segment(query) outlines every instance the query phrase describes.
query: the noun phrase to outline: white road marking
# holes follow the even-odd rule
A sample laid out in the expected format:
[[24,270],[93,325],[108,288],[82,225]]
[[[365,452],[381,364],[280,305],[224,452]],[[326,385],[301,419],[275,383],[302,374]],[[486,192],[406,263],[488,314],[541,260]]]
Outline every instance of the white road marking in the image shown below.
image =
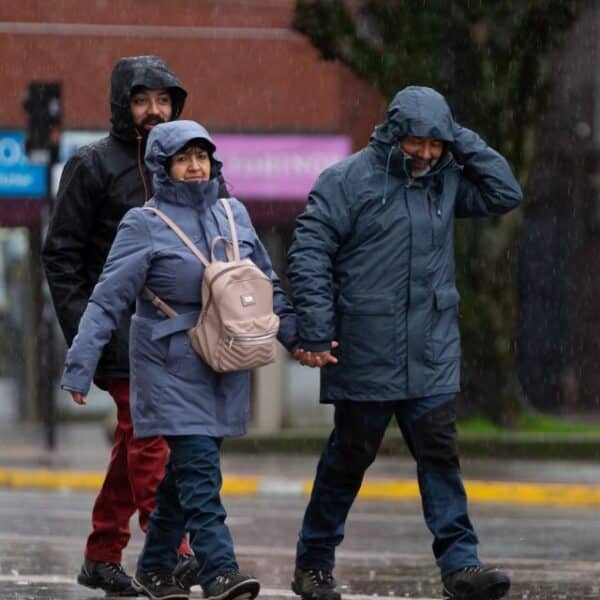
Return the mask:
[[60,575],[40,574],[42,575],[28,574],[18,574],[4,575],[0,574],[0,582],[14,583],[19,585],[38,584],[77,584],[75,577],[71,576],[71,577]]
[[[345,592],[342,592],[343,599],[352,600],[388,600],[396,598],[400,598],[406,600],[406,596],[398,596],[388,595],[382,596],[374,594],[353,594]],[[275,596],[298,599],[299,597],[290,590],[285,589],[267,588],[261,588],[259,598],[263,596]],[[439,600],[439,598],[436,599],[432,598],[410,598],[410,600]]]

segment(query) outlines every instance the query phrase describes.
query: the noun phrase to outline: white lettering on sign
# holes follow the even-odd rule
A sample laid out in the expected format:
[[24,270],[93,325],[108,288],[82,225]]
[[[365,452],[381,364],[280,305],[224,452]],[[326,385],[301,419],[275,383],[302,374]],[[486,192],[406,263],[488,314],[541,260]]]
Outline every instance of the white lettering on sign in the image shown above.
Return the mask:
[[15,187],[27,187],[33,184],[34,181],[31,175],[15,173],[4,173],[0,172],[0,186]]
[[323,153],[316,153],[308,156],[296,155],[285,155],[265,154],[257,157],[235,156],[230,157],[227,167],[230,172],[248,175],[259,176],[279,175],[284,176],[294,176],[307,175],[315,177],[328,166],[339,160],[339,156]]

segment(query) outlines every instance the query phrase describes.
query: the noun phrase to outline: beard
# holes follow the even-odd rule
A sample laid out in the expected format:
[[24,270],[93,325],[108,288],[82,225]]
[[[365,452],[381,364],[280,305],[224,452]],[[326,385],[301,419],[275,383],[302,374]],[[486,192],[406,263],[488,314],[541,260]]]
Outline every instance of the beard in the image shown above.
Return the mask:
[[432,168],[437,162],[437,160],[433,160],[429,161],[418,161],[421,163],[417,166],[413,161],[412,166],[412,175],[417,178],[426,175]]
[[148,115],[141,123],[141,131],[143,135],[148,136],[153,126],[163,123],[167,122],[167,120],[159,116],[155,115]]
[[416,158],[403,151],[404,152],[404,156],[408,159],[411,166],[411,173],[412,177],[417,178],[422,177],[428,174],[434,166],[438,163],[439,159],[438,158],[432,159],[428,161],[418,160],[418,166],[416,163]]

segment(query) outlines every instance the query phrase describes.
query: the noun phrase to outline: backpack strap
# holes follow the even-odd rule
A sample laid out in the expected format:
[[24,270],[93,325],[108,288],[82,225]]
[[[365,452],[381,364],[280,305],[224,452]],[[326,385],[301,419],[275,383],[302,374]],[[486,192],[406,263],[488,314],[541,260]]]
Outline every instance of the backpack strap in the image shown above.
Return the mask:
[[[170,217],[158,209],[153,207],[144,206],[142,210],[147,210],[154,213],[160,218],[175,232],[185,245],[189,248],[205,267],[208,267],[210,263],[189,238]],[[232,239],[233,259],[240,261],[239,246],[236,227],[233,215],[228,199],[221,198],[227,217]],[[154,306],[167,316],[173,318],[179,316],[179,314],[146,286],[144,292],[146,296]],[[211,255],[214,255],[214,249],[215,243],[221,240],[225,242],[226,252],[230,261],[229,244],[227,239],[220,236],[213,240],[211,247]]]
[[223,242],[227,258],[229,262],[233,261],[235,257],[235,254],[232,249],[233,247],[231,242],[226,237],[222,236],[217,236],[213,238],[210,246],[211,250],[211,260],[214,262],[218,260],[215,254],[216,246],[219,242]]
[[229,201],[227,198],[219,198],[224,207],[227,217],[232,238],[232,243],[234,258],[237,261],[241,260],[240,259],[239,245],[238,240],[237,231],[233,215]]
[[[143,209],[152,212],[162,219],[177,235],[185,245],[189,248],[205,267],[209,267],[210,263],[206,258],[199,250],[196,246],[171,218],[161,211],[153,207],[144,206]],[[239,258],[239,248],[238,250],[238,260]]]
[[173,318],[174,318],[180,315],[178,313],[147,287],[144,287],[144,292],[146,296],[156,308],[162,312],[167,316]]
[[[173,220],[160,210],[153,207],[144,206],[143,209],[151,212],[155,214],[165,222],[176,234],[181,240],[193,253],[206,268],[210,263],[182,230],[175,224]],[[178,313],[152,291],[148,287],[144,287],[144,293],[153,305],[167,316],[171,318],[177,317]]]

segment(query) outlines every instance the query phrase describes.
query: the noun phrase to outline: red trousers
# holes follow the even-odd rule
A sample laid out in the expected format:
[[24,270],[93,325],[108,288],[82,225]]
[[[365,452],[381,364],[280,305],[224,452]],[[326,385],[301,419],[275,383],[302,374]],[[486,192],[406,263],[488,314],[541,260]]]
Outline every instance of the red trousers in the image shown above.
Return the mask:
[[[94,561],[120,563],[123,551],[131,536],[129,522],[133,514],[138,510],[140,527],[145,532],[147,528],[149,514],[154,510],[157,488],[164,476],[169,450],[163,437],[155,437],[134,439],[129,402],[129,380],[109,380],[108,389],[117,406],[117,422],[111,456],[104,482],[95,502],[92,513],[92,522],[93,530],[88,538],[85,553],[86,558]],[[179,549],[180,554],[193,554],[185,538]]]

